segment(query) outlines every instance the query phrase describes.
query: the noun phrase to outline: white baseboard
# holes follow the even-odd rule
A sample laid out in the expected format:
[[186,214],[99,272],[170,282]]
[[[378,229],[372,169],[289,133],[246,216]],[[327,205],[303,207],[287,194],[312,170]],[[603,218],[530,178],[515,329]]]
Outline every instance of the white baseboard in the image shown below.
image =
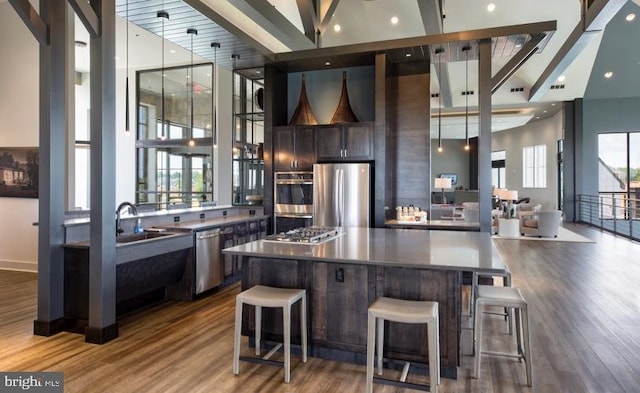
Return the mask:
[[38,265],[37,262],[12,261],[0,260],[0,270],[6,270],[21,271],[37,273],[38,269]]

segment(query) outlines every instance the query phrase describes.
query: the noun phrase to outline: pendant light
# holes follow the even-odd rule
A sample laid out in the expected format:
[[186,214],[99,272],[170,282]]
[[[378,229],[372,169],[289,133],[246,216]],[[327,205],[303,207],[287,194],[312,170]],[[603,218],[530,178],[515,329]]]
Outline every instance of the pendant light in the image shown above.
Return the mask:
[[442,76],[441,71],[441,66],[442,62],[441,55],[445,50],[442,48],[438,48],[435,50],[435,54],[438,55],[438,76],[439,82],[438,105],[439,103],[438,110],[438,153],[443,151],[442,145],[441,128],[441,120],[442,98],[442,91],[441,80]]
[[125,53],[126,61],[126,71],[125,102],[125,135],[130,137],[130,113],[129,90],[129,13],[128,0],[126,2],[126,7],[125,11],[126,15],[126,55]]
[[169,13],[165,11],[157,11],[157,17],[162,19],[162,34],[161,38],[162,42],[162,53],[161,76],[161,134],[160,139],[162,140],[166,139],[167,131],[166,133],[165,104],[165,66],[164,61],[165,63],[164,35],[165,19],[168,20],[169,18]]
[[212,74],[212,99],[213,111],[212,128],[214,145],[214,149],[218,147],[217,119],[217,102],[216,81],[216,76],[217,54],[217,50],[221,45],[217,42],[212,42],[211,46],[214,50],[214,58]]
[[468,44],[461,49],[465,54],[465,144],[464,151],[470,151],[469,138],[468,119],[469,113],[468,98],[469,94],[468,87],[468,54],[471,48]]
[[190,71],[191,75],[189,79],[190,79],[190,83],[188,85],[190,89],[190,99],[191,103],[190,114],[190,122],[189,139],[188,146],[194,146],[195,142],[193,138],[194,132],[194,97],[193,93],[195,84],[194,82],[193,61],[193,40],[194,36],[198,33],[196,29],[192,28],[188,28],[186,33],[190,35],[191,46],[190,44],[191,56],[191,60]]

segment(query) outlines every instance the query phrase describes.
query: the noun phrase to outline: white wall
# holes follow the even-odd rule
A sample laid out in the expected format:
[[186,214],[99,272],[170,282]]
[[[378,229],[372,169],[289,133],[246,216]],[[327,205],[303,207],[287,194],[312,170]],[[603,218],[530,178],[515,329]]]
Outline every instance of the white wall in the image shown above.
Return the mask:
[[[9,3],[3,2],[0,5],[0,24],[2,32],[0,36],[0,78],[2,89],[0,93],[0,147],[33,147],[39,145],[39,87],[38,47],[37,42],[19,18]],[[0,198],[0,268],[27,270],[35,270],[37,266],[37,228],[31,224],[38,221],[38,199]]]
[[[492,134],[492,151],[506,150],[506,187],[511,190],[517,190],[519,198],[530,197],[532,203],[541,203],[543,210],[552,210],[558,208],[557,197],[557,141],[563,137],[562,120],[563,112],[561,111],[551,118],[532,122],[522,126]],[[523,176],[522,147],[545,144],[547,157],[547,188],[542,189],[534,188],[523,188]]]
[[216,86],[218,86],[217,108],[218,136],[218,147],[214,153],[214,177],[216,181],[214,184],[214,200],[218,202],[218,205],[231,205],[232,201],[232,132],[233,128],[232,109],[232,72],[224,69],[216,68]]

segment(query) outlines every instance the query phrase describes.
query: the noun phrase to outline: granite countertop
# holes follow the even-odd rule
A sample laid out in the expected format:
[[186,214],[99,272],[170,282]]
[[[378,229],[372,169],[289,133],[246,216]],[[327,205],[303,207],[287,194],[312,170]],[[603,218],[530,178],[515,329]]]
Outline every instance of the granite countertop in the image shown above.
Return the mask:
[[172,224],[156,225],[155,228],[164,228],[171,231],[200,231],[222,226],[243,222],[263,219],[269,217],[263,214],[258,213],[253,215],[247,214],[243,214],[212,218],[203,220],[186,221]]
[[504,272],[506,267],[493,243],[489,233],[479,232],[429,231],[417,231],[409,229],[360,228],[346,228],[342,235],[332,240],[316,245],[267,242],[260,240],[229,248],[222,251],[227,254],[269,258],[305,260],[359,264],[370,264],[420,268],[467,271],[473,271],[487,274]]

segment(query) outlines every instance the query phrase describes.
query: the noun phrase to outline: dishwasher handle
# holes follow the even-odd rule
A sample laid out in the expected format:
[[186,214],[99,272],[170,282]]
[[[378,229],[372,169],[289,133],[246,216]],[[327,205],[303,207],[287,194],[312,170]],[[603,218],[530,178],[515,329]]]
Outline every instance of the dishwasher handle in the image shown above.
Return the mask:
[[222,231],[221,230],[217,230],[213,232],[210,231],[205,233],[201,235],[197,235],[197,240],[201,240],[213,238],[218,236],[222,235]]

